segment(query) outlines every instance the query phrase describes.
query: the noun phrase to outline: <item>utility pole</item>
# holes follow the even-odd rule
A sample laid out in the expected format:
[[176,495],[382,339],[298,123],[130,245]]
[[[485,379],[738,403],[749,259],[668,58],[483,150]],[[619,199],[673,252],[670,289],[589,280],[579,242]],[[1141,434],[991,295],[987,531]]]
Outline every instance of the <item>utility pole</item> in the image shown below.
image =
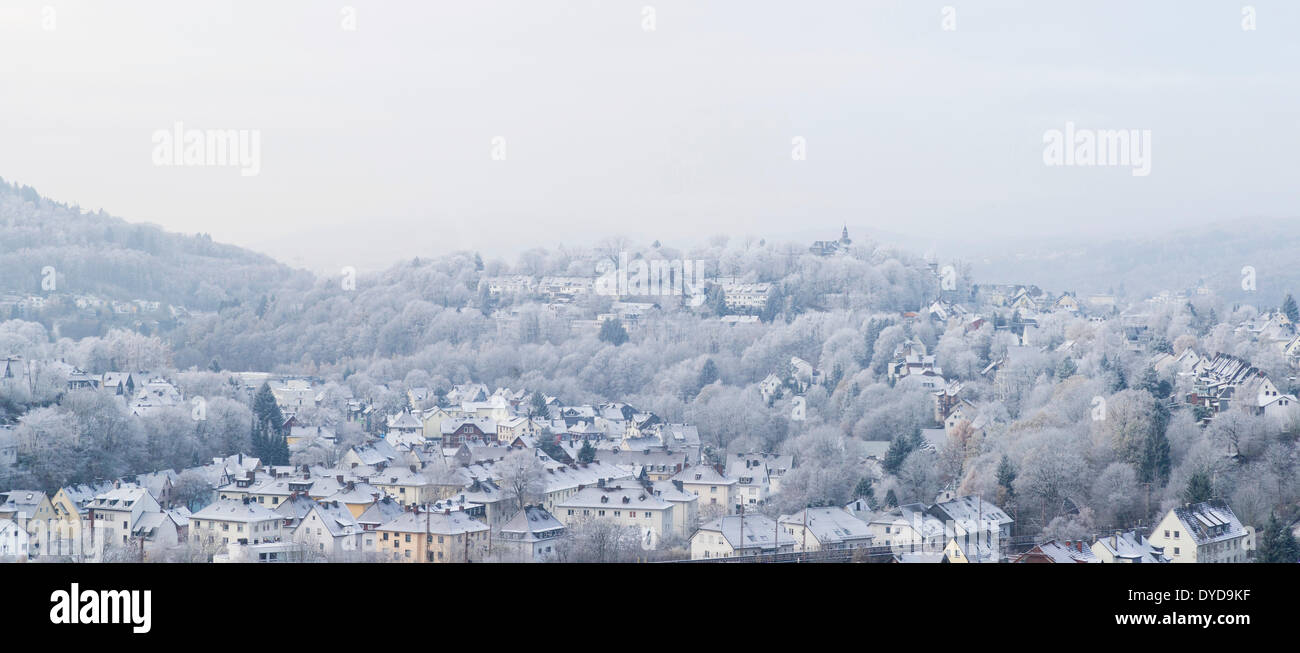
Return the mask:
[[801,550],[801,554],[806,554],[806,545],[808,526],[808,508],[806,505],[803,511],[803,526]]
[[[738,538],[738,540],[742,547],[744,546],[745,538],[743,530],[744,509],[744,505],[742,504],[738,506],[739,508],[739,520],[740,528]],[[724,520],[725,522],[725,515]]]

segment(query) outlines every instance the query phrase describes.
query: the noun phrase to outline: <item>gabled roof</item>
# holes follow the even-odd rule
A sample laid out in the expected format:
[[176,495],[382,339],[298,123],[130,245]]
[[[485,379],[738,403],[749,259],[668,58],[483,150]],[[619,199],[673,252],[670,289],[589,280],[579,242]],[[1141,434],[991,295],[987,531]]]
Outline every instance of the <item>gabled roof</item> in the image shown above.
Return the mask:
[[869,540],[873,537],[867,523],[859,519],[843,508],[834,506],[807,508],[793,514],[781,516],[778,521],[783,524],[804,526],[824,545],[834,543]]
[[464,511],[439,512],[413,511],[405,511],[396,517],[381,525],[379,530],[407,533],[428,533],[436,535],[454,535],[481,532],[490,530],[487,525],[472,518]]
[[1184,525],[1185,529],[1198,545],[1236,538],[1244,535],[1247,531],[1224,500],[1214,500],[1173,509],[1174,516]]
[[528,506],[519,511],[500,528],[501,533],[517,533],[527,536],[542,532],[546,532],[565,529],[564,525],[550,513],[540,506]]
[[728,478],[724,476],[708,465],[700,464],[685,469],[672,477],[672,480],[676,480],[691,484],[730,485],[738,483],[736,479]]
[[256,503],[246,503],[241,500],[219,500],[190,515],[191,519],[244,522],[279,520],[283,518],[281,515]]
[[1041,554],[1043,561],[1057,563],[1100,563],[1101,561],[1089,548],[1079,543],[1062,543],[1052,539],[1035,547],[1020,558],[1033,557],[1034,553]]
[[1164,563],[1171,562],[1171,558],[1165,555],[1163,547],[1153,545],[1148,539],[1134,531],[1129,531],[1098,539],[1094,546],[1100,546],[1116,559],[1134,563]]
[[770,550],[785,546],[793,547],[796,543],[793,537],[778,527],[772,519],[762,515],[731,515],[718,518],[700,527],[700,532],[719,532],[734,550],[751,549]]

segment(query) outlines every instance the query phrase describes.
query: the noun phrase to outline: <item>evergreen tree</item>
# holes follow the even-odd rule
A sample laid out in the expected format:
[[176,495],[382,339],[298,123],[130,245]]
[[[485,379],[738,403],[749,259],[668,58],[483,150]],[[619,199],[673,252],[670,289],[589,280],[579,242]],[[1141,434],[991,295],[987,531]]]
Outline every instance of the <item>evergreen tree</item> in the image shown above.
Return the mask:
[[1002,488],[1007,498],[1014,498],[1014,482],[1017,476],[1016,468],[1007,455],[1003,454],[997,468],[996,475],[998,485]]
[[1139,461],[1139,479],[1144,482],[1162,485],[1168,480],[1171,464],[1169,443],[1163,428],[1153,428],[1146,437]]
[[1141,379],[1137,387],[1140,389],[1145,390],[1158,399],[1163,398],[1161,394],[1161,384],[1156,372],[1152,366],[1147,366],[1143,372]]
[[1256,562],[1271,563],[1295,563],[1300,561],[1300,546],[1291,530],[1278,517],[1273,512],[1259,539],[1255,558]]
[[898,506],[898,500],[895,492],[893,488],[892,488],[887,491],[885,498],[885,504],[887,508],[893,508]]
[[704,363],[700,371],[697,383],[698,390],[719,380],[719,373],[716,365],[712,359],[708,358]]
[[594,462],[596,453],[590,442],[584,439],[582,447],[579,451],[577,459],[579,463],[588,464]]
[[612,344],[617,347],[627,342],[629,338],[626,330],[618,318],[602,321],[598,337],[602,341]]
[[872,478],[868,476],[864,476],[858,483],[854,490],[854,498],[862,498],[873,499],[874,495]]
[[1300,308],[1291,294],[1287,293],[1280,310],[1288,319],[1292,324],[1296,324],[1300,319]]
[[1073,359],[1067,356],[1062,359],[1056,370],[1056,378],[1063,381],[1074,375],[1077,371],[1077,366]]
[[284,418],[271,390],[268,383],[264,383],[254,397],[253,407],[254,419],[252,437],[253,452],[264,464],[287,465],[289,461],[289,454],[286,434],[283,432]]
[[896,474],[909,454],[917,448],[922,440],[918,429],[912,436],[899,435],[895,437],[887,451],[882,467],[890,474]]
[[1211,478],[1205,471],[1201,470],[1192,474],[1183,493],[1184,501],[1188,503],[1199,503],[1211,500],[1213,497],[1213,490]]
[[536,417],[540,416],[545,417],[548,413],[545,397],[540,391],[534,391],[530,399],[530,407],[529,405],[530,416]]
[[705,304],[711,313],[718,316],[723,316],[728,315],[725,298],[725,293],[721,286],[712,283],[706,290],[706,296]]

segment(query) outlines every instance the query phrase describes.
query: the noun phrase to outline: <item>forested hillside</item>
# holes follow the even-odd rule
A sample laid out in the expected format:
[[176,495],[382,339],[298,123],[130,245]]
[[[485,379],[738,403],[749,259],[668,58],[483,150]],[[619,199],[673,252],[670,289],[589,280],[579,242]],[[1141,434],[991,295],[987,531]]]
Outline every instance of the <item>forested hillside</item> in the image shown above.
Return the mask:
[[266,256],[234,246],[214,242],[210,236],[169,233],[154,225],[129,223],[100,211],[93,213],[40,196],[34,188],[0,181],[0,292],[48,294],[42,285],[43,271],[52,266],[58,293],[98,295],[108,299],[157,301],[200,310],[211,310],[309,280],[307,273],[294,272]]

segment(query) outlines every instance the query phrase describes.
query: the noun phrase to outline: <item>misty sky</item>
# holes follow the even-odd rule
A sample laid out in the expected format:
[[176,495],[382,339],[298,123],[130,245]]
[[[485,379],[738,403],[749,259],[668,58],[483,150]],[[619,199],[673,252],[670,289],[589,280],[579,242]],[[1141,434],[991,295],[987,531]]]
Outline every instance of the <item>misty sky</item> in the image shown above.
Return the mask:
[[[1242,31],[1241,2],[782,2],[543,0],[512,2],[12,2],[0,1],[0,177],[34,186],[46,196],[182,232],[203,232],[317,270],[384,267],[392,261],[468,248],[511,259],[523,247],[592,242],[611,234],[686,244],[721,233],[775,237],[837,236],[841,223],[945,243],[1042,235],[1125,236],[1248,216],[1295,217],[1300,184],[1300,5],[1256,0],[1257,31]],[[1043,133],[1071,121],[1081,128],[1152,130],[1151,175],[1139,178],[1120,167],[1049,167],[1043,164]],[[152,162],[152,134],[179,121],[189,128],[260,130],[261,174],[245,177],[234,167],[159,167]],[[940,28],[945,4],[956,9],[956,31]],[[806,139],[807,160],[792,161],[792,138]],[[355,8],[356,31],[343,30],[343,6]],[[505,138],[506,161],[491,160],[495,137]],[[642,29],[646,4],[654,7],[654,31]]]

